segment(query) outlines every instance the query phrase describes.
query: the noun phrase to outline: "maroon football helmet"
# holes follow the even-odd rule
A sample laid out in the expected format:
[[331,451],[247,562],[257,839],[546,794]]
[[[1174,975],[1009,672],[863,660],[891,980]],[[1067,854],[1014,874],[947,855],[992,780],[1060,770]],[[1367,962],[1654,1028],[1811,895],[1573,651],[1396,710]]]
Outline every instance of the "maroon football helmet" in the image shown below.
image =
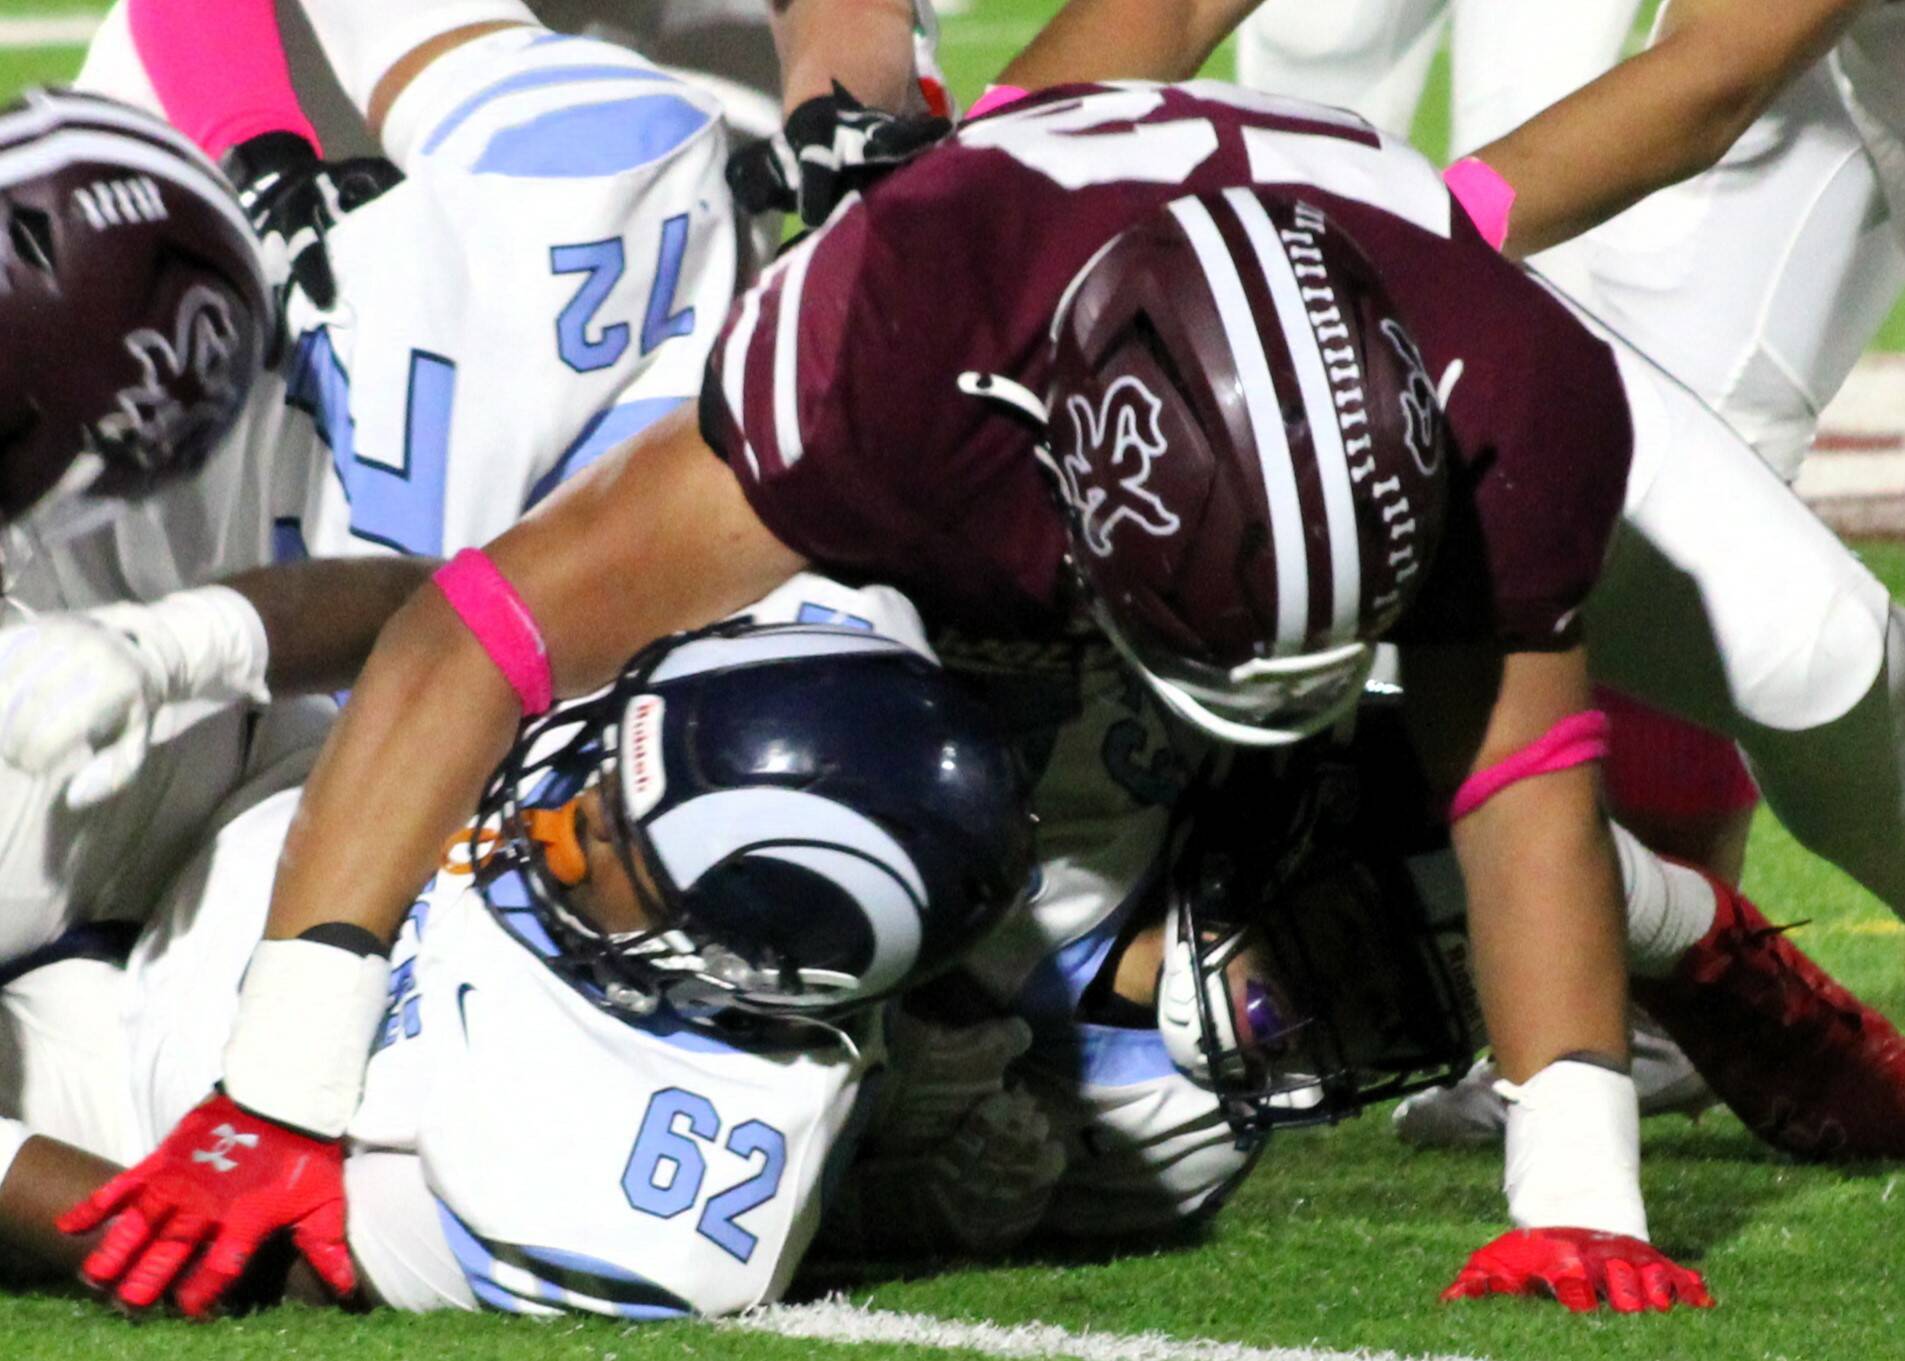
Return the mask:
[[1369,671],[1373,643],[1399,618],[1426,576],[1442,530],[1446,486],[1444,421],[1417,348],[1384,291],[1379,270],[1326,214],[1290,191],[1238,189],[1177,200],[1108,243],[1071,283],[1054,324],[1053,372],[1047,396],[1052,466],[1070,523],[1071,555],[1099,623],[1171,709],[1221,739],[1260,746],[1294,741],[1330,725],[1355,703]]
[[0,522],[20,517],[51,491],[65,504],[138,496],[204,462],[240,412],[258,373],[273,322],[272,305],[255,239],[225,179],[184,137],[155,119],[116,102],[66,91],[34,90],[0,112]]

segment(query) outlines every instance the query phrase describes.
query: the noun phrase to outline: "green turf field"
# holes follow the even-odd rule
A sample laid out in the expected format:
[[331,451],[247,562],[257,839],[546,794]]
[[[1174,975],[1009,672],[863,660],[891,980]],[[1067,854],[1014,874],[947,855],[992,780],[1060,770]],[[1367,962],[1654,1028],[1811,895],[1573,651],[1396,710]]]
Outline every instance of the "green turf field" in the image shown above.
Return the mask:
[[[1646,1186],[1656,1242],[1705,1271],[1721,1307],[1661,1318],[1569,1317],[1554,1306],[1514,1300],[1440,1307],[1434,1297],[1470,1252],[1500,1229],[1499,1157],[1492,1153],[1411,1153],[1395,1143],[1381,1113],[1332,1130],[1281,1137],[1215,1229],[1199,1241],[1139,1244],[1089,1257],[1031,1254],[1006,1266],[949,1266],[933,1271],[830,1267],[810,1273],[797,1298],[829,1290],[875,1308],[954,1320],[1057,1324],[1079,1333],[1229,1340],[1263,1348],[1366,1349],[1531,1361],[1666,1361],[1860,1361],[1905,1358],[1905,1168],[1887,1165],[1847,1171],[1794,1166],[1760,1148],[1730,1116],[1652,1122],[1646,1129]],[[287,1307],[205,1329],[162,1320],[134,1327],[77,1298],[40,1295],[0,1300],[0,1357],[7,1361],[213,1361],[372,1361],[428,1355],[475,1361],[640,1361],[645,1358],[716,1357],[746,1361],[921,1356],[917,1347],[823,1345],[691,1324],[632,1328],[609,1322],[532,1323],[491,1317],[349,1317]],[[1772,820],[1763,816],[1755,838],[1748,886],[1775,920],[1811,919],[1796,937],[1848,983],[1897,1017],[1905,1017],[1905,931],[1872,899],[1795,849]],[[945,24],[944,60],[954,84],[968,99],[1055,7],[1056,0],[983,0]],[[67,73],[78,59],[73,50],[0,51],[0,92]],[[1869,545],[1869,560],[1897,593],[1905,589],[1905,547]],[[86,8],[86,0],[0,0],[0,17]],[[1433,95],[1418,128],[1434,150],[1439,126]]]

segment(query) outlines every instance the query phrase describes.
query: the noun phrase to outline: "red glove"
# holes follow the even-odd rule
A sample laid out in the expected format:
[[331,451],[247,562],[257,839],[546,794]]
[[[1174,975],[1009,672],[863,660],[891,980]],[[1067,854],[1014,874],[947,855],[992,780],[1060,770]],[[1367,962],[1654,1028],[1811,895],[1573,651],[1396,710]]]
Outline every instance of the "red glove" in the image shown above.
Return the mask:
[[1440,1298],[1444,1301],[1482,1297],[1492,1293],[1534,1296],[1547,1294],[1577,1313],[1593,1311],[1602,1295],[1616,1312],[1667,1311],[1677,1302],[1707,1309],[1715,1304],[1699,1272],[1681,1267],[1640,1238],[1566,1227],[1509,1231],[1475,1252]]
[[296,1247],[333,1291],[344,1297],[356,1289],[356,1278],[346,1243],[342,1143],[312,1137],[242,1109],[220,1092],[190,1111],[154,1152],[60,1216],[55,1225],[65,1233],[85,1233],[111,1218],[105,1237],[82,1265],[82,1275],[97,1288],[115,1287],[120,1302],[139,1309],[154,1305],[203,1242],[211,1245],[176,1290],[175,1299],[186,1315],[204,1316],[242,1272],[256,1249],[273,1233],[290,1227]]

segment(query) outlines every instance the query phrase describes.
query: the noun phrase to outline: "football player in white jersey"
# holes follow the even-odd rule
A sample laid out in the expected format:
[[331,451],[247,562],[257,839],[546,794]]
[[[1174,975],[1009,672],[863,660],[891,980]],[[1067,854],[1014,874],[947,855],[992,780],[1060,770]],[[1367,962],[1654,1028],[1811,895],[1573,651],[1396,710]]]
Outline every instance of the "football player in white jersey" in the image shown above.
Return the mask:
[[[408,1309],[483,1307],[533,1315],[575,1310],[639,1319],[733,1312],[778,1296],[817,1226],[824,1187],[851,1155],[862,1079],[882,1062],[881,1025],[868,1004],[941,971],[1023,894],[1032,834],[1020,771],[988,714],[910,645],[869,631],[872,619],[918,637],[889,592],[844,592],[823,584],[766,604],[765,613],[851,613],[860,626],[733,624],[648,650],[606,691],[527,730],[492,786],[478,821],[413,907],[390,962],[366,983],[387,998],[344,1163],[349,1253],[314,1251],[311,1261],[336,1294],[350,1293],[354,1258],[370,1299]],[[42,1229],[49,1188],[103,1180],[98,1159],[133,1162],[202,1097],[215,1075],[294,798],[247,793],[175,887],[122,970],[91,959],[55,959],[14,975],[0,998],[0,1021],[16,1039],[0,1088],[10,1174],[0,1174],[0,1231],[17,1243]],[[255,1139],[236,1105],[192,1135],[222,1176],[243,1179]],[[179,1294],[189,1312],[205,1307],[221,1268],[208,1258],[204,1280]],[[306,1228],[333,1225],[343,1204],[304,1205]],[[173,1221],[174,1267],[193,1251],[191,1225]],[[95,1200],[95,1221],[124,1195],[107,1184]],[[149,1302],[168,1282],[143,1275]],[[123,1018],[102,1036],[100,1014]]]

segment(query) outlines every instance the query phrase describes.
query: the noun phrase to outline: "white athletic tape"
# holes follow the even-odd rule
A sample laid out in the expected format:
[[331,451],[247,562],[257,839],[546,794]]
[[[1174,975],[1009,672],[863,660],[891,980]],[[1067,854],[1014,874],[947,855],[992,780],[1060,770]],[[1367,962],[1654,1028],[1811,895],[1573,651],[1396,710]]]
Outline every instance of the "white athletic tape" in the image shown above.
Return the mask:
[[[932,1316],[864,1308],[838,1297],[798,1306],[771,1306],[717,1323],[723,1329],[768,1333],[784,1337],[844,1343],[869,1343],[967,1351],[1000,1358],[1076,1358],[1080,1361],[1402,1361],[1402,1354],[1391,1351],[1339,1351],[1306,1347],[1261,1348],[1240,1343],[1174,1338],[1158,1333],[1128,1334],[1074,1331],[1043,1323],[1009,1325],[941,1319]],[[1477,1361],[1457,1354],[1436,1354],[1419,1361]]]

